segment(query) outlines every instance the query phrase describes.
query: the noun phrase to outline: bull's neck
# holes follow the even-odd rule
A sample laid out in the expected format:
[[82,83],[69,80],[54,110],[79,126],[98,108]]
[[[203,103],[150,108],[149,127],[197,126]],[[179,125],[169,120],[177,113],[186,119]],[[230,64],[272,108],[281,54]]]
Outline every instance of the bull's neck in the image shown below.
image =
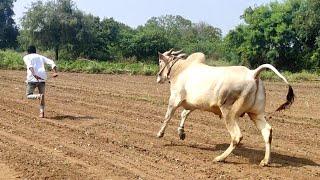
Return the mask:
[[178,60],[172,67],[169,75],[170,77],[170,81],[173,82],[174,82],[182,71],[187,67],[189,63],[186,60],[182,59],[180,60]]

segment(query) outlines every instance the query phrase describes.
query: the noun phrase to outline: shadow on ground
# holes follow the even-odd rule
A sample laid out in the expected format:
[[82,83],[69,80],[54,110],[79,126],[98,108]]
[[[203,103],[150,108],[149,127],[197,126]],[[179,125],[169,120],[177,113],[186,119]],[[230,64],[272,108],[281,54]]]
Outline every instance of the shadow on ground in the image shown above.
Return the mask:
[[91,116],[80,116],[64,115],[56,115],[58,116],[48,117],[49,119],[60,120],[90,120],[95,118]]
[[[319,166],[320,168],[320,164],[317,163],[309,159],[301,157],[296,157],[288,155],[281,154],[276,152],[272,152],[271,155],[271,167],[285,167],[290,166],[294,167],[313,166]],[[250,160],[248,161],[253,164],[259,164],[262,159],[263,159],[265,151],[263,150],[259,150],[251,148],[245,147],[241,144],[233,151],[233,155],[241,156],[246,158]],[[213,147],[214,146],[199,144],[184,144],[173,143],[169,144],[165,144],[164,146],[169,147],[186,147],[198,149],[208,151],[222,151],[226,150],[229,146],[230,145],[225,143],[221,144],[218,144]],[[226,163],[228,163],[228,159],[226,159]]]

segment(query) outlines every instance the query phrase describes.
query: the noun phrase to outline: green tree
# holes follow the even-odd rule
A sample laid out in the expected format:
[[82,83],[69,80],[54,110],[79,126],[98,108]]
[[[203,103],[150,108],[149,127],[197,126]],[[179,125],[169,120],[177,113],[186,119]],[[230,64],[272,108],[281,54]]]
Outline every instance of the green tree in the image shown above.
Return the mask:
[[131,28],[110,18],[106,18],[101,21],[99,17],[96,17],[90,14],[86,14],[76,8],[75,4],[70,0],[56,0],[54,1],[49,1],[45,4],[40,1],[33,3],[31,7],[23,18],[21,35],[19,38],[20,43],[24,46],[31,44],[36,44],[44,49],[54,49],[56,55],[56,59],[58,59],[60,49],[61,51],[60,56],[65,59],[72,59],[80,57],[82,58],[103,60],[112,59],[122,55],[122,50],[120,46],[123,31],[129,31]]
[[214,58],[218,59],[220,56],[220,48],[222,41],[222,34],[220,29],[212,26],[204,22],[198,22],[200,23],[196,23],[192,24],[192,33],[189,34],[189,36],[185,37],[185,44],[183,48],[188,52],[193,52],[197,51],[205,53],[208,57]]
[[15,48],[17,47],[17,43],[18,29],[12,17],[14,15],[13,6],[13,2],[14,4],[15,0],[1,0],[0,3],[0,49],[11,48]]
[[164,38],[168,39],[168,44],[172,46],[172,48],[179,49],[184,49],[185,52],[190,53],[197,51],[203,52],[207,55],[213,57],[217,56],[220,52],[219,47],[221,43],[222,39],[221,30],[203,22],[197,23],[192,23],[191,21],[180,16],[166,15],[167,16],[153,17],[148,20],[144,27],[150,29],[160,32]]
[[158,26],[150,25],[145,26],[139,26],[136,30],[128,29],[123,29],[120,33],[119,43],[119,47],[121,50],[123,57],[133,57],[137,58],[137,60],[141,61],[145,61],[151,59],[156,60],[157,54],[158,51],[162,52],[167,50],[172,47],[169,41],[164,32]]
[[69,48],[67,50],[67,54],[71,55],[73,59],[78,57],[90,59],[103,59],[107,58],[107,52],[105,48],[104,47],[103,41],[100,37],[101,26],[99,17],[96,17],[90,14],[85,14],[79,11],[76,13],[77,23],[75,27],[74,32],[76,34],[75,39],[72,43],[69,44]]
[[[107,50],[109,54],[109,59],[122,58],[128,49],[126,46],[130,44],[128,44],[127,43],[124,47],[122,43],[128,41],[128,43],[132,40],[130,35],[128,36],[127,36],[129,32],[129,34],[133,34],[134,33],[133,29],[126,25],[122,23],[116,21],[112,18],[105,18],[101,23],[102,30],[100,35],[101,39],[103,39],[104,46]],[[128,38],[130,39],[125,39]]]
[[[229,61],[233,64],[239,64],[248,65],[248,62],[246,62],[246,57],[243,53],[247,52],[245,48],[246,48],[245,41],[247,30],[246,31],[247,26],[243,25],[238,25],[235,30],[231,30],[226,36],[223,40],[223,55],[225,59],[225,60]],[[243,60],[240,59],[243,58]]]
[[294,19],[298,16],[300,8],[302,7],[302,0],[289,0],[282,3],[274,2],[254,8],[247,8],[242,16],[245,24],[239,26],[228,34],[225,39],[225,46],[230,47],[232,51],[236,53],[239,59],[242,64],[247,64],[252,67],[255,67],[263,63],[271,63],[283,70],[298,71],[307,67],[304,62],[307,61],[304,57],[304,53],[301,47],[303,42],[299,38],[297,28],[293,25]]
[[178,16],[170,15],[164,15],[166,16],[154,17],[151,18],[147,21],[146,26],[150,25],[153,26],[161,27],[160,28],[166,31],[166,34],[171,37],[181,38],[183,35],[185,33],[189,31],[192,25],[192,23],[190,20],[186,19],[181,16],[177,15]]
[[25,47],[30,44],[35,44],[42,48],[55,51],[56,59],[60,56],[64,59],[73,59],[78,57],[91,59],[104,60],[120,58],[135,57],[139,60],[156,59],[158,51],[163,52],[170,48],[183,49],[189,53],[197,51],[201,51],[211,56],[218,56],[220,46],[222,37],[221,30],[204,23],[193,24],[190,20],[186,19],[181,16],[175,16],[169,15],[158,17],[153,17],[143,26],[133,29],[122,23],[118,22],[111,18],[106,18],[102,20],[90,14],[86,14],[76,8],[72,0],[52,0],[45,3],[41,1],[33,3],[23,18],[22,25],[22,29],[19,38],[20,44]]
[[303,0],[301,6],[294,20],[294,24],[293,26],[297,29],[298,37],[302,44],[301,48],[304,53],[304,59],[310,59],[307,61],[303,61],[305,62],[304,66],[308,69],[320,69],[320,13],[320,1],[316,0]]
[[23,35],[28,37],[19,38],[22,40],[27,40],[23,44],[28,44],[32,43],[42,47],[46,49],[54,49],[56,61],[59,56],[59,51],[61,47],[70,43],[74,42],[76,38],[75,27],[77,23],[76,13],[79,12],[75,6],[72,0],[57,0],[55,1],[49,1],[44,4],[41,0],[33,3],[26,13],[22,19],[22,27]]
[[163,32],[158,29],[154,29],[149,26],[145,27],[140,27],[137,32],[133,39],[134,46],[133,47],[135,56],[139,59],[143,59],[150,58],[150,57],[156,60],[157,55],[158,56],[157,51],[161,52],[165,51],[169,49],[171,45],[169,40]]
[[168,15],[164,15],[166,16],[154,17],[150,18],[145,25],[145,27],[156,29],[159,31],[163,32],[165,36],[170,40],[169,44],[173,44],[173,48],[181,49],[179,48],[184,48],[184,46],[189,39],[188,37],[192,36],[192,23],[190,20],[186,19],[181,16],[177,15],[178,16]]

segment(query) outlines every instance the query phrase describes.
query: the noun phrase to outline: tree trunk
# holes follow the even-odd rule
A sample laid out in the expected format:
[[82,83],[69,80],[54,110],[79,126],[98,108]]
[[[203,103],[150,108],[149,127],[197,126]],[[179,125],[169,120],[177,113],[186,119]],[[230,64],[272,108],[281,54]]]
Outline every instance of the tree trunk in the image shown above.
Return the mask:
[[58,44],[55,48],[55,60],[57,61],[58,60],[59,50],[59,46]]

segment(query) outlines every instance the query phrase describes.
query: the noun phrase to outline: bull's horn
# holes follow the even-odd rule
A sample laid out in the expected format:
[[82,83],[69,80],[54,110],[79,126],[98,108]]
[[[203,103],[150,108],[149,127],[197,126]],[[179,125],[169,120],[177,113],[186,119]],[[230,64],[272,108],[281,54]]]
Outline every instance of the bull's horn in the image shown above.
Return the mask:
[[172,55],[171,54],[173,50],[174,49],[170,49],[170,50],[163,53],[163,55],[167,55],[166,56]]
[[173,50],[173,49],[172,47],[169,51],[169,54],[171,54]]
[[187,54],[183,53],[181,54],[180,54],[176,57],[183,58],[187,56]]
[[172,55],[176,55],[180,54],[183,50],[182,49],[178,51],[174,51],[173,50]]

